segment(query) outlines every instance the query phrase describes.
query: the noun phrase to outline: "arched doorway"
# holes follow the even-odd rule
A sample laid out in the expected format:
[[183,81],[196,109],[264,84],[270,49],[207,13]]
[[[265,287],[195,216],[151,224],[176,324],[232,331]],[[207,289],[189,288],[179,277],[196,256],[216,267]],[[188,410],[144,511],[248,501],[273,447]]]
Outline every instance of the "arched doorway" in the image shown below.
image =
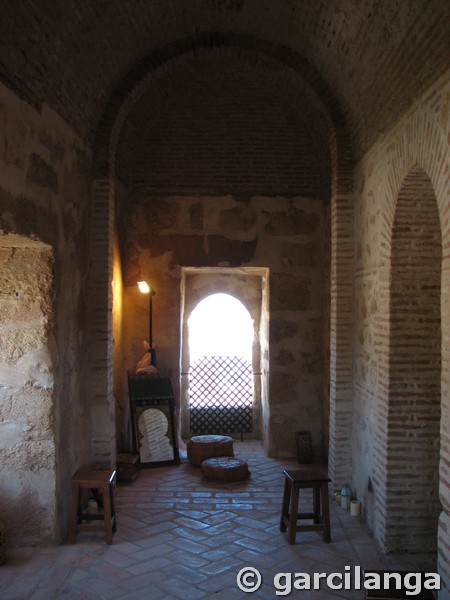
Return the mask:
[[399,194],[393,227],[391,263],[390,308],[389,399],[387,441],[387,478],[385,547],[391,551],[423,552],[436,550],[438,517],[441,510],[438,491],[439,473],[439,433],[441,413],[441,270],[442,248],[439,215],[433,187],[427,175],[420,168],[408,173]]
[[217,293],[209,296],[199,302],[188,320],[190,365],[189,366],[189,405],[191,434],[240,433],[248,433],[252,431],[253,377],[252,365],[253,321],[248,311],[241,302],[229,294]]

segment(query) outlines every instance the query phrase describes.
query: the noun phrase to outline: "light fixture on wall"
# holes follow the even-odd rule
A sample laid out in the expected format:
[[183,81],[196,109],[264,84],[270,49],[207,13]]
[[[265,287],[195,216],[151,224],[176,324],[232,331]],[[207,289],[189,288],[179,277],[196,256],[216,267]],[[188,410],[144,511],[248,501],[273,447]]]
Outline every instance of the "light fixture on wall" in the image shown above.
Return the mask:
[[153,326],[152,321],[152,299],[155,294],[154,289],[145,281],[139,281],[138,284],[139,289],[142,294],[149,294],[149,351],[151,359],[151,364],[156,367],[156,353],[153,348],[152,339],[152,330]]

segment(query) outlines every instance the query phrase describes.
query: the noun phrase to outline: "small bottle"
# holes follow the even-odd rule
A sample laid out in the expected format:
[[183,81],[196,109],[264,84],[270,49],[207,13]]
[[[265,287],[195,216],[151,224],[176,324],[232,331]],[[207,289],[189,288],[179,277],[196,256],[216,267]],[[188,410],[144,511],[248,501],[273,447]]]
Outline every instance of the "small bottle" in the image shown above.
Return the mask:
[[349,486],[345,485],[341,490],[341,507],[348,510],[350,507],[350,502],[352,498],[352,492]]

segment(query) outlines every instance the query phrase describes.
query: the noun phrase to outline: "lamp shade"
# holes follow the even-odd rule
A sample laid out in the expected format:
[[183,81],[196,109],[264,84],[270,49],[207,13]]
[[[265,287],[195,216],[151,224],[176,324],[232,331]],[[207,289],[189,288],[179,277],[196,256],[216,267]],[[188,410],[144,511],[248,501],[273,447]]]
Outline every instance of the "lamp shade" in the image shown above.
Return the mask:
[[138,284],[139,289],[141,293],[145,294],[149,294],[150,292],[150,287],[146,281],[139,281]]

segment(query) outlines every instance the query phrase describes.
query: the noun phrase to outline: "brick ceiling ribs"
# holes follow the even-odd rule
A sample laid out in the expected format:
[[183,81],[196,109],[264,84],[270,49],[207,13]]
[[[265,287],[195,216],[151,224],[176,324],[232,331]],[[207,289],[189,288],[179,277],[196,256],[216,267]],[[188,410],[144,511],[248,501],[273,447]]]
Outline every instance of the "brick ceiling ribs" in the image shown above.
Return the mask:
[[263,40],[301,56],[321,78],[339,103],[350,131],[356,157],[361,156],[379,133],[389,128],[427,86],[441,75],[448,65],[450,53],[450,3],[445,0],[271,0],[73,0],[21,0],[2,3],[2,18],[0,22],[0,79],[15,92],[37,106],[46,103],[58,112],[92,145],[105,107],[120,84],[142,59],[162,48],[205,32],[222,32]]

